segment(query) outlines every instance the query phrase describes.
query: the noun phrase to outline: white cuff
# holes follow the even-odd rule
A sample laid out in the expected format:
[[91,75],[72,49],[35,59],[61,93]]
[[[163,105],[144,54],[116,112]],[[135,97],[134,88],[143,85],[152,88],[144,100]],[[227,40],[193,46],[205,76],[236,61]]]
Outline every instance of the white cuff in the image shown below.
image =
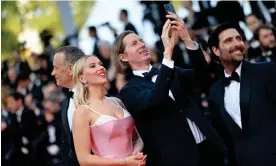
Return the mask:
[[186,47],[187,49],[192,50],[197,50],[199,47],[198,43],[194,41],[193,42],[193,47],[192,48],[188,47],[187,48],[187,44]]
[[172,60],[163,59],[162,64],[163,64],[168,67],[170,68],[174,68],[174,61]]

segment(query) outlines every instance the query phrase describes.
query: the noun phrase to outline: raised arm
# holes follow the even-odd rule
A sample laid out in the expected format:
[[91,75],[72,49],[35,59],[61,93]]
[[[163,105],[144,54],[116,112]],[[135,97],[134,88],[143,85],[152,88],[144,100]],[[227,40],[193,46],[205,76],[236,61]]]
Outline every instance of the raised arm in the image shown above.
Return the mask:
[[172,19],[171,23],[173,24],[172,28],[178,32],[181,39],[185,43],[188,53],[190,57],[191,63],[193,66],[193,70],[180,70],[183,77],[182,81],[188,83],[192,88],[203,87],[209,87],[211,82],[210,74],[208,64],[205,59],[204,55],[198,43],[192,40],[189,34],[185,24],[183,20],[175,14],[174,13],[170,13],[165,17]]
[[91,152],[91,132],[90,128],[91,120],[90,122],[91,117],[88,110],[84,107],[79,106],[81,107],[77,107],[76,111],[74,113],[72,129],[74,144],[76,153],[80,166],[123,166],[138,165],[141,161],[143,157],[142,155],[131,156],[124,159],[109,159],[103,158],[99,156],[93,155],[89,152]]
[[[172,53],[175,43],[177,36],[177,32],[171,29],[171,23],[169,18],[164,25],[161,37],[164,47],[164,58],[157,78],[154,84],[150,87],[139,85],[138,86],[130,84],[123,88],[120,92],[120,96],[122,100],[129,110],[133,116],[141,116],[141,114],[148,113],[149,108],[152,108],[163,103],[167,101],[169,91],[173,77],[174,69],[174,63],[171,59],[172,57]],[[169,31],[173,31],[170,37],[169,35]]]

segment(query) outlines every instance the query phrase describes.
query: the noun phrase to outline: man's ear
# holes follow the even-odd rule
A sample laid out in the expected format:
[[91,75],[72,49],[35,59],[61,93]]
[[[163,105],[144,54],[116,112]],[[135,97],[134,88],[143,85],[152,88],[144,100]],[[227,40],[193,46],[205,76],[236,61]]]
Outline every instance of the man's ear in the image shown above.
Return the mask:
[[220,56],[220,52],[218,48],[214,46],[213,45],[212,50],[216,56]]
[[124,62],[128,62],[127,56],[128,58],[127,54],[119,54],[119,56],[120,60]]
[[70,74],[68,75],[73,76],[73,65],[71,64],[70,63],[68,67],[69,73]]

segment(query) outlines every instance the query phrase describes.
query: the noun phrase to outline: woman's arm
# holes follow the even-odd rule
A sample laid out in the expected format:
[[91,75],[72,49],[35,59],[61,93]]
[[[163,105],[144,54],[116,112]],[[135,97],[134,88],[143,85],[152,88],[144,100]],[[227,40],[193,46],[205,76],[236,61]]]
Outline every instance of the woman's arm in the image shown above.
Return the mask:
[[134,164],[138,165],[143,157],[144,156],[131,156],[125,159],[106,159],[99,156],[93,155],[90,153],[91,149],[91,136],[89,112],[85,107],[78,107],[74,113],[72,129],[74,144],[77,157],[80,166],[119,166],[134,165]]

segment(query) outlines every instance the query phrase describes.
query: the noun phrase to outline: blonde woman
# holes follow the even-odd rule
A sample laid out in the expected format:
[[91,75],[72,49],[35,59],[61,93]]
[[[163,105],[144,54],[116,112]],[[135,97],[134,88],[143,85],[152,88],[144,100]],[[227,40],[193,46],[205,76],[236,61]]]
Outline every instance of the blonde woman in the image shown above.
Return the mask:
[[[134,121],[132,117],[125,108],[121,101],[119,99],[112,97],[106,97],[104,87],[108,81],[107,78],[106,70],[103,66],[101,61],[95,56],[84,56],[76,62],[73,68],[73,74],[75,86],[74,101],[76,106],[76,110],[74,113],[72,129],[76,154],[80,165],[87,166],[91,165],[104,166],[132,166],[145,165],[146,160],[146,156],[141,153],[143,147],[143,143],[134,125]],[[94,154],[91,154],[91,149]]]

